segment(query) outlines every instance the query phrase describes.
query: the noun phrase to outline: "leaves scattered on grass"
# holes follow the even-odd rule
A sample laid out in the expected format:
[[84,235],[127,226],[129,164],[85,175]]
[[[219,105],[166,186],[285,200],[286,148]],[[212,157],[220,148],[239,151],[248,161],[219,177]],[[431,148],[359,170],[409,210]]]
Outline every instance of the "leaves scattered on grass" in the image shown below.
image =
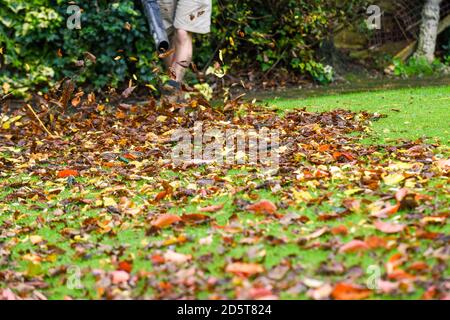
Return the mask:
[[[368,146],[359,143],[361,136],[370,133],[370,121],[379,119],[375,115],[338,110],[321,113],[296,110],[283,116],[254,105],[230,101],[222,108],[213,108],[201,99],[191,101],[188,106],[167,106],[158,109],[152,100],[146,106],[122,105],[117,109],[80,97],[73,114],[54,115],[44,105],[37,114],[47,129],[56,134],[50,136],[26,109],[1,117],[0,142],[0,218],[0,299],[87,298],[137,298],[166,299],[170,298],[253,299],[271,298],[362,299],[384,297],[438,299],[448,298],[448,280],[443,276],[448,268],[448,150],[444,147],[419,141],[401,141],[395,146]],[[204,129],[258,129],[262,127],[279,130],[281,152],[279,172],[269,177],[260,165],[223,165],[193,161],[180,167],[174,164],[170,157],[175,141],[170,137],[174,130],[182,127],[192,131],[195,121],[202,121]],[[369,266],[379,268],[376,286],[369,290],[366,285],[371,275]],[[81,283],[81,288],[70,286],[77,278]],[[131,95],[132,86],[122,96]]]

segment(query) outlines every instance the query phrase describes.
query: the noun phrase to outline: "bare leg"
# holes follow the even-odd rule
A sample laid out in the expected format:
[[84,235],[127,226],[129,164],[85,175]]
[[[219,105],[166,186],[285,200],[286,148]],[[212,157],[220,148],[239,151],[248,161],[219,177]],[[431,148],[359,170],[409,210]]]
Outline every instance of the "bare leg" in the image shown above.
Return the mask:
[[186,31],[181,29],[176,29],[174,37],[174,42],[175,52],[172,59],[171,67],[173,70],[177,82],[181,82],[183,81],[186,70],[189,66],[192,60],[193,53],[192,34]]

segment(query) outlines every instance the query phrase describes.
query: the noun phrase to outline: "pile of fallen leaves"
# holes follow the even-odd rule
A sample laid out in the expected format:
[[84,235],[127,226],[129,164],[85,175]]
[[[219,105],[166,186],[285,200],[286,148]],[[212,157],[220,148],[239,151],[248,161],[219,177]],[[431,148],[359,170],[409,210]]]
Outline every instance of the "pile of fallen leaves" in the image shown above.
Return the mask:
[[[214,108],[202,99],[193,99],[186,106],[158,105],[154,100],[142,105],[123,104],[113,107],[88,98],[84,101],[76,101],[74,111],[56,112],[47,104],[25,105],[12,113],[1,113],[0,121],[0,299],[31,298],[145,298],[274,299],[278,298],[345,299],[381,298],[386,296],[437,299],[449,298],[450,283],[448,273],[449,238],[447,220],[449,215],[448,186],[450,164],[447,147],[416,141],[401,141],[396,145],[385,146],[361,144],[361,139],[370,133],[370,122],[380,120],[378,116],[341,110],[319,113],[296,110],[285,114],[236,100]],[[199,120],[204,128],[258,130],[263,127],[280,131],[280,168],[276,174],[269,175],[258,165],[224,165],[196,162],[175,166],[169,155],[175,143],[171,136],[177,128],[192,129]]]

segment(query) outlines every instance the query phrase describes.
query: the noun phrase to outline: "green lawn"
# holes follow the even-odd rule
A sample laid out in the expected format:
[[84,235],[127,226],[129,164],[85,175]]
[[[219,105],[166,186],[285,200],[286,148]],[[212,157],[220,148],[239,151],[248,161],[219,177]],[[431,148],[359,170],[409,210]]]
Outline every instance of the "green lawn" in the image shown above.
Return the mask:
[[[56,120],[52,127],[62,138],[48,139],[36,124],[20,126],[0,126],[0,280],[0,296],[6,288],[24,298],[40,298],[39,292],[49,298],[111,299],[116,298],[170,299],[189,298],[217,299],[277,297],[283,299],[323,299],[344,297],[382,299],[442,298],[445,294],[445,279],[450,273],[445,256],[445,246],[448,241],[448,173],[438,159],[448,158],[448,148],[438,144],[404,143],[397,148],[367,145],[386,141],[395,144],[392,139],[439,138],[446,144],[450,138],[448,130],[450,87],[371,92],[297,100],[278,99],[267,102],[283,111],[306,107],[308,111],[324,111],[338,108],[387,114],[388,118],[367,117],[346,112],[319,114],[315,123],[304,123],[298,118],[290,122],[278,118],[278,124],[289,133],[283,140],[291,146],[299,145],[279,175],[265,176],[257,166],[197,165],[174,171],[164,162],[168,144],[158,139],[183,120],[161,115],[159,110],[143,110],[136,114],[117,113],[116,109],[96,110],[69,124]],[[235,113],[233,121],[246,127],[276,120],[276,113],[250,109],[248,113]],[[266,199],[276,205],[276,214],[251,210],[249,205]],[[183,220],[154,228],[155,221],[164,216]],[[339,122],[344,116],[355,131],[356,137],[348,134]],[[58,175],[67,169],[76,169],[80,172],[73,179]],[[213,124],[221,123],[211,110],[204,109]],[[224,205],[211,211],[197,215],[204,207]],[[381,281],[378,287],[370,286],[374,279]],[[398,209],[380,214],[393,206]],[[386,225],[376,226],[380,219]]]
[[437,139],[448,145],[450,141],[450,86],[441,86],[439,87],[431,87],[376,91],[325,96],[303,99],[299,100],[279,98],[266,100],[271,106],[275,106],[283,110],[306,107],[308,111],[326,111],[338,108],[348,109],[356,112],[365,110],[374,113],[386,114],[387,118],[374,123],[373,127],[376,133],[374,142],[390,142],[394,139],[407,139],[428,138],[433,140]]

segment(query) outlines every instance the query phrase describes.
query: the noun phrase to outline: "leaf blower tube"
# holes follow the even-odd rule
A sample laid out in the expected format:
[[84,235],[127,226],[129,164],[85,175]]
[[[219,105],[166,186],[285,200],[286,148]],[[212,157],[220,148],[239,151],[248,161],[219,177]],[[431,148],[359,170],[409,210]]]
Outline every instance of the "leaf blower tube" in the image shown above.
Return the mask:
[[156,0],[141,0],[143,7],[145,16],[146,16],[152,36],[153,36],[157,49],[159,53],[163,53],[170,49],[170,45],[167,33],[162,20],[161,13],[159,5]]

